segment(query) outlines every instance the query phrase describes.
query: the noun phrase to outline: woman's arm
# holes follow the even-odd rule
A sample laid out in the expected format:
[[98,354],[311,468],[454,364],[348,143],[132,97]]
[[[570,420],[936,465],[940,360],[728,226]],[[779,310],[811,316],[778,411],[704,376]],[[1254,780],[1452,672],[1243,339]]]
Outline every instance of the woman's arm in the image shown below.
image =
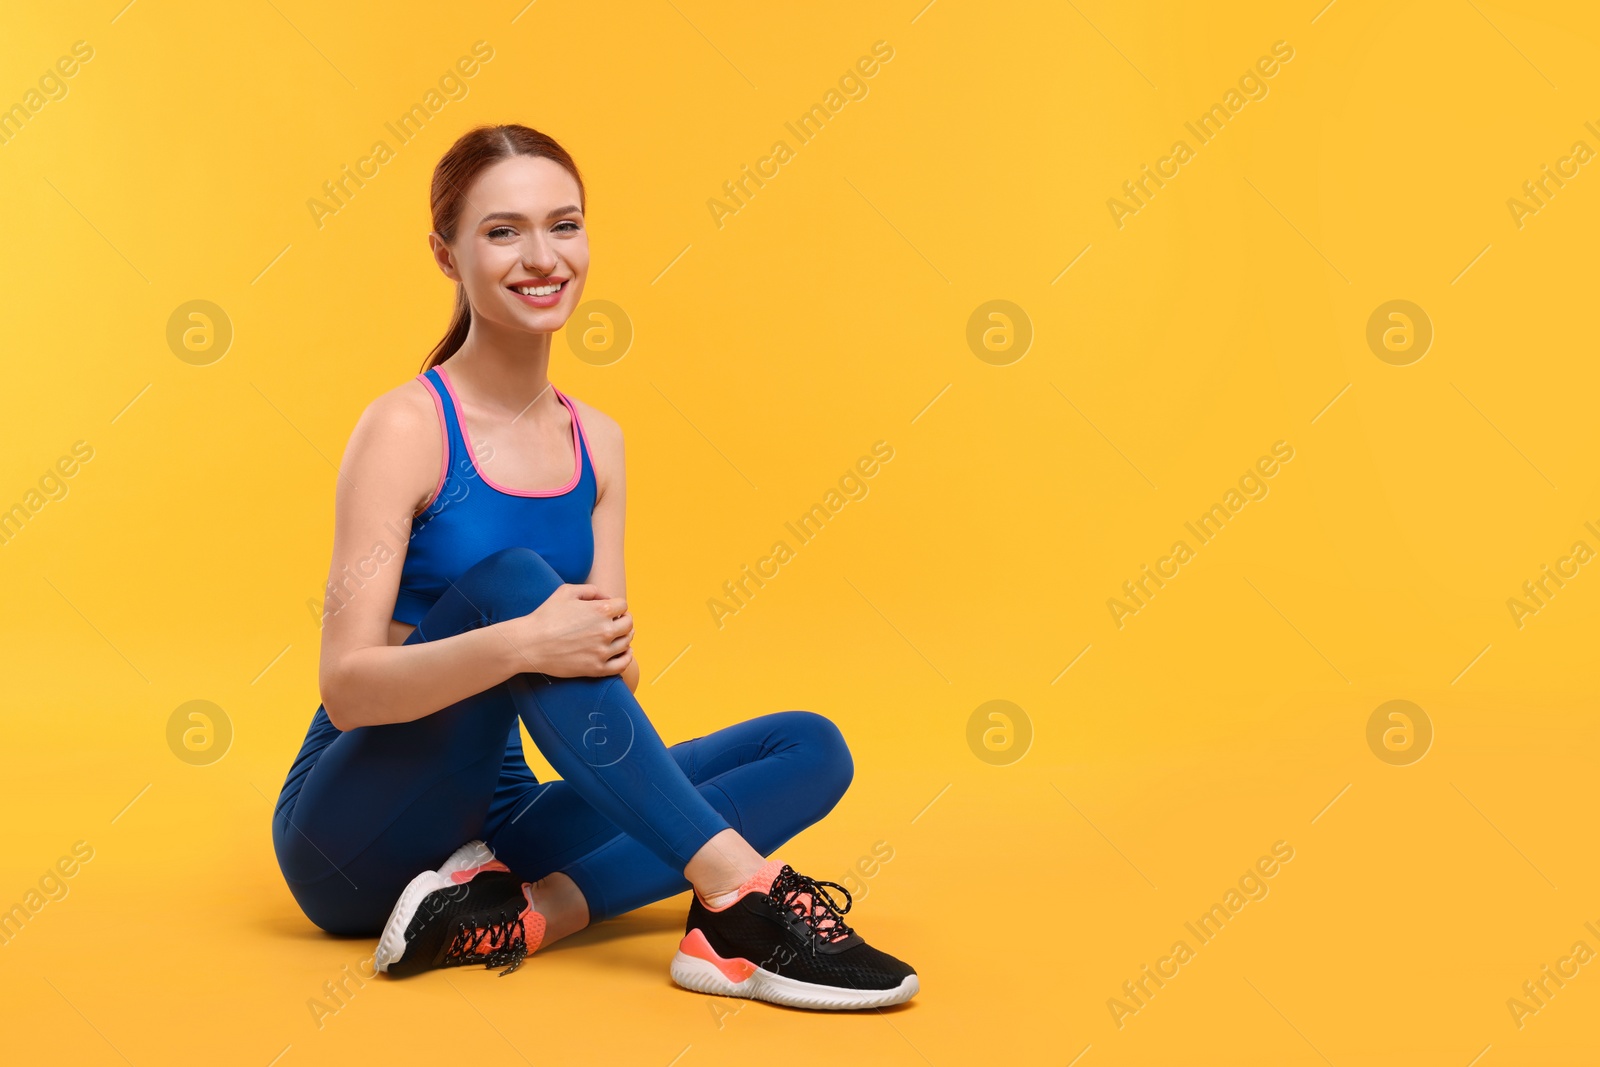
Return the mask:
[[[597,496],[592,515],[594,546],[594,561],[586,582],[596,586],[608,596],[626,599],[626,584],[624,558],[625,472],[623,434],[620,426],[614,419],[584,403],[581,417],[596,474]],[[640,675],[636,655],[620,675],[631,691],[636,691]]]
[[339,729],[419,719],[525,671],[539,671],[531,648],[517,648],[506,628],[499,624],[415,645],[389,645],[388,633],[414,514],[436,487],[444,446],[431,399],[419,382],[411,381],[374,400],[362,414],[346,448],[336,489],[334,540],[322,631],[319,685],[322,702],[331,722]]

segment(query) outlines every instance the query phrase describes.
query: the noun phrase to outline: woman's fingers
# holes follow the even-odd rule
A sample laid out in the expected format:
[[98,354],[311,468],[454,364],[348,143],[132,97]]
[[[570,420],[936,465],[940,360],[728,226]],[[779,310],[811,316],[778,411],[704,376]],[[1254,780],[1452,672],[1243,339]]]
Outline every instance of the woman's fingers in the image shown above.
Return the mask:
[[614,655],[617,651],[630,646],[633,635],[633,629],[631,624],[624,629],[615,633],[607,642],[608,654]]
[[597,586],[589,584],[572,584],[565,587],[573,590],[572,595],[575,599],[589,601],[595,604],[597,608],[614,617],[623,613],[628,609],[625,598],[608,596]]

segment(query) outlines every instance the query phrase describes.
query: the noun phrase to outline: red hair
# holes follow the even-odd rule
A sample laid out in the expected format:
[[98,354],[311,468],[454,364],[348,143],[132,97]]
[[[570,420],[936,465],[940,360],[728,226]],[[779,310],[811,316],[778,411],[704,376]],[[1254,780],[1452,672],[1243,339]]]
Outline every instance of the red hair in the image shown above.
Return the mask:
[[[430,201],[434,231],[447,243],[454,243],[459,221],[466,203],[465,192],[482,171],[499,161],[516,155],[551,159],[570,172],[579,186],[580,208],[586,209],[586,194],[579,169],[569,153],[551,137],[522,124],[478,126],[461,136],[447,151],[435,167],[431,184]],[[463,285],[458,282],[451,319],[445,334],[428,355],[422,367],[423,371],[445,361],[459,349],[467,337],[471,321],[470,305]]]

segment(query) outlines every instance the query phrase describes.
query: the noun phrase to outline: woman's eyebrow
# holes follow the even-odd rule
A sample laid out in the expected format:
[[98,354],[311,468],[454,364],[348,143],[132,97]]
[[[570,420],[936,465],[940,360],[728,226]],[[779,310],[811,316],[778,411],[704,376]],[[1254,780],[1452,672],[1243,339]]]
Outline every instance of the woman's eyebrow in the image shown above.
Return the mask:
[[[485,215],[480,221],[480,225],[485,222],[502,220],[526,223],[530,218],[521,212],[501,211]],[[581,213],[581,208],[576,205],[566,205],[552,210],[546,216],[547,221],[569,214]]]

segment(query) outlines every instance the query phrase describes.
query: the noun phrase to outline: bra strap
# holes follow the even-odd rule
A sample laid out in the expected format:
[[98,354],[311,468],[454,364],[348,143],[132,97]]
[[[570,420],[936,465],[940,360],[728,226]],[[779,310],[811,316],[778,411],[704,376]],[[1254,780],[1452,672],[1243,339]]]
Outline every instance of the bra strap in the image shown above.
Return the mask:
[[439,399],[450,445],[450,453],[451,471],[458,457],[467,457],[469,454],[462,429],[457,418],[457,407],[455,398],[436,366],[429,369],[425,376],[433,387]]
[[573,421],[573,435],[578,447],[580,464],[579,477],[581,481],[583,472],[582,467],[586,465],[593,476],[594,469],[587,445],[587,439],[576,406],[569,396],[551,383],[551,387],[567,408]]

